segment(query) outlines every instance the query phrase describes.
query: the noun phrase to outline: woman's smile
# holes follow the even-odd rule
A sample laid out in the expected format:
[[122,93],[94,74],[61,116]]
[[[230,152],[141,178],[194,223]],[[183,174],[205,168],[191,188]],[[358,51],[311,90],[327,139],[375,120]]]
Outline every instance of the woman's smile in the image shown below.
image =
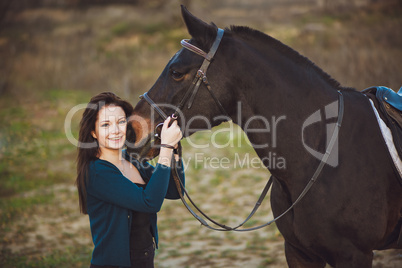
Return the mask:
[[108,139],[114,141],[118,141],[122,140],[122,135],[121,137],[110,138]]

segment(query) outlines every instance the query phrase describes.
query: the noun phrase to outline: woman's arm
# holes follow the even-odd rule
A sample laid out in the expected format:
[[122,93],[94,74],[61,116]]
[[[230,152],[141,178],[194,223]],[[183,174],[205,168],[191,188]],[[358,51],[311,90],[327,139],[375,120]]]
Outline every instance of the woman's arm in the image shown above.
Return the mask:
[[154,213],[159,211],[162,205],[168,187],[171,168],[161,164],[157,164],[151,177],[145,189],[143,189],[123,176],[119,170],[112,164],[106,161],[98,160],[90,167],[90,177],[89,184],[87,188],[87,193],[106,202],[137,211],[144,212]]
[[[170,165],[172,154],[172,149],[168,148],[161,148],[159,160],[145,189],[139,187],[123,176],[119,170],[112,164],[106,161],[101,160],[95,161],[91,171],[90,183],[86,192],[100,199],[113,204],[130,209],[143,212],[159,212],[167,192],[171,171]],[[176,146],[182,137],[182,133],[175,120],[169,127],[170,117],[165,120],[161,134],[161,142],[169,147]]]

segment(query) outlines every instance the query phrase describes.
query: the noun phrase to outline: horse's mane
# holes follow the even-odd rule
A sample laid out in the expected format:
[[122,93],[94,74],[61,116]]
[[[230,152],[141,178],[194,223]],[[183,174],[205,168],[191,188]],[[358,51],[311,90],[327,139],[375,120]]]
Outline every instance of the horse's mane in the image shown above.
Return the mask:
[[274,48],[280,52],[287,56],[297,63],[302,64],[313,69],[331,85],[335,88],[339,90],[349,89],[341,86],[339,82],[334,79],[306,57],[298,53],[298,52],[274,38],[264,33],[254,29],[248,27],[242,26],[233,26],[233,25],[228,28],[224,29],[231,33],[245,38],[246,40],[252,37]]

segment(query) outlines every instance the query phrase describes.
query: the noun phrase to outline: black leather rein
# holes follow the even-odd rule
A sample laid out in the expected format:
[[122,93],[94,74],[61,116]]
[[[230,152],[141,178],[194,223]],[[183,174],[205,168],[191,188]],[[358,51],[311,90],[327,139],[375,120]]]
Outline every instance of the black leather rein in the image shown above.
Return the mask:
[[[290,211],[305,195],[310,189],[319,176],[332,151],[334,145],[337,139],[342,122],[344,110],[343,94],[339,90],[339,107],[338,120],[330,141],[322,158],[321,161],[312,177],[297,199],[293,203],[289,208],[280,215],[272,220],[262,225],[255,227],[243,229],[239,229],[255,214],[268,192],[272,184],[273,176],[270,177],[259,198],[248,217],[241,223],[235,227],[227,226],[216,221],[207,216],[192,200],[179,178],[178,169],[179,162],[176,162],[174,157],[172,157],[172,167],[174,180],[182,201],[189,212],[204,226],[210,229],[218,231],[250,231],[260,229],[273,223]],[[203,57],[204,60],[191,85],[173,114],[172,117],[176,120],[179,111],[183,108],[186,102],[188,102],[187,108],[190,109],[201,82],[205,84],[212,97],[222,113],[230,118],[221,104],[212,91],[206,76],[206,72],[219,46],[221,40],[223,36],[224,30],[218,28],[217,36],[208,54],[197,47],[189,43],[188,40],[182,40],[181,43],[183,47]],[[167,116],[145,92],[140,98],[143,99],[165,120]],[[209,221],[221,228],[216,228],[211,226],[190,207],[184,196],[186,196],[189,201],[197,211]],[[155,129],[163,123],[157,125]],[[179,152],[181,158],[181,148]]]

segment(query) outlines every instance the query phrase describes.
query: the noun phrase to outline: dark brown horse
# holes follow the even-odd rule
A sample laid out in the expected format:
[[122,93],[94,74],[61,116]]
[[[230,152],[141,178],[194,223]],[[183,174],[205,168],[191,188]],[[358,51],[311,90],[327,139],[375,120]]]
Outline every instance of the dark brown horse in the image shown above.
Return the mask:
[[[372,267],[373,250],[396,248],[399,233],[402,204],[402,186],[378,126],[375,115],[367,98],[358,91],[342,87],[308,59],[271,37],[246,27],[232,27],[224,31],[223,37],[207,70],[208,87],[203,82],[197,91],[192,84],[197,71],[207,55],[187,49],[195,46],[204,51],[210,51],[217,37],[217,27],[199,20],[182,7],[183,17],[192,39],[184,43],[188,47],[180,50],[169,62],[147,96],[154,101],[166,115],[175,112],[186,137],[198,130],[210,128],[230,119],[244,130],[261,160],[274,156],[286,160],[280,165],[266,164],[274,179],[271,197],[271,205],[275,216],[279,215],[293,203],[311,179],[324,154],[338,118],[339,90],[343,97],[344,115],[338,138],[331,151],[330,155],[312,188],[294,208],[276,223],[285,240],[285,252],[289,267],[324,267],[326,263],[336,267]],[[135,147],[145,149],[132,151],[143,157],[155,157],[159,151],[153,145],[155,125],[163,120],[145,100],[141,100],[135,108],[133,125],[136,133]]]

